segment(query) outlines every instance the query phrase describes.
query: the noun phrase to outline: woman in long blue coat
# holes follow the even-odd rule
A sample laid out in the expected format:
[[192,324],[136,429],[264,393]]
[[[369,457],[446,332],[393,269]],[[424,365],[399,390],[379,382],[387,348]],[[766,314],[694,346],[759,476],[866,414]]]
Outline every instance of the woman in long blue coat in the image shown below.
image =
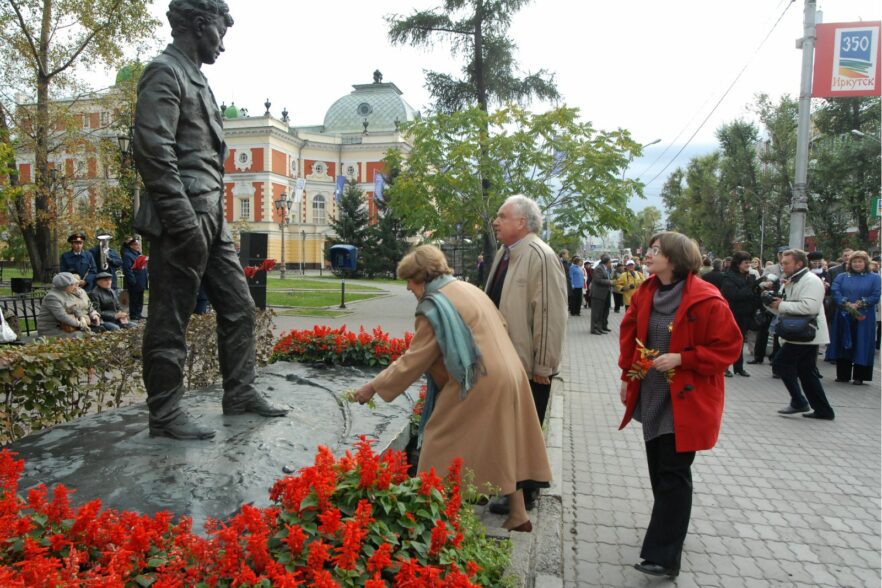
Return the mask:
[[837,372],[836,382],[847,382],[851,380],[853,385],[860,385],[872,379],[875,351],[876,304],[880,301],[880,275],[870,272],[868,253],[861,251],[853,252],[848,264],[847,271],[836,276],[831,288],[832,297],[836,306],[830,333],[830,343],[827,348],[826,360],[836,360]]

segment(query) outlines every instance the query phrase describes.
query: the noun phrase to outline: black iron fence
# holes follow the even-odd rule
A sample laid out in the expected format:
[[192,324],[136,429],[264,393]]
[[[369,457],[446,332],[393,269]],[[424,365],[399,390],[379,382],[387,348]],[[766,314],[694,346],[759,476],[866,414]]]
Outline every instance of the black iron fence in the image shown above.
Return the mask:
[[16,294],[5,297],[0,297],[0,306],[11,327],[21,336],[36,335],[36,321],[43,298],[47,289],[38,287],[31,292],[24,294]]

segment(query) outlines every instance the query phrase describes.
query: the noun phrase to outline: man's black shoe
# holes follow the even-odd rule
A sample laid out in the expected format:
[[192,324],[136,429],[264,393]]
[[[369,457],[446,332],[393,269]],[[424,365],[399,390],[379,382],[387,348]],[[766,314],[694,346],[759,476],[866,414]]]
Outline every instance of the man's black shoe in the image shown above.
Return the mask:
[[735,373],[743,377],[750,377],[750,374],[744,370],[743,369],[741,370],[736,370]]
[[774,380],[775,379],[779,379],[781,378],[780,374],[773,372],[772,376]]
[[795,408],[789,405],[784,408],[777,411],[779,414],[786,415],[794,414],[799,413],[807,413],[811,408],[807,405],[803,407]]
[[850,381],[847,379],[837,378],[836,377],[835,382],[840,383],[847,383]]
[[728,369],[727,369],[724,374],[725,377],[729,377],[730,378],[734,376],[734,374]]
[[[488,510],[492,513],[500,515],[507,515],[510,513],[507,496],[501,496],[491,500]],[[525,492],[525,506],[527,511],[534,510],[536,502],[534,497],[531,501]]]
[[226,415],[235,415],[248,413],[252,413],[266,417],[278,417],[285,416],[289,410],[278,407],[270,403],[260,395],[255,393],[255,394],[243,402],[227,403],[223,404],[223,413]]
[[811,419],[824,420],[830,420],[830,421],[834,420],[834,416],[823,416],[819,415],[815,412],[809,412],[811,413],[802,414],[802,417]]
[[203,440],[215,437],[215,431],[201,426],[191,421],[186,414],[178,414],[180,415],[171,422],[162,426],[158,426],[151,425],[149,428],[149,435],[155,437],[167,437],[180,440]]
[[596,335],[601,335],[605,334],[604,332],[597,329],[592,329],[591,332],[591,334]]
[[748,364],[754,365],[761,364],[763,363],[763,359],[755,359],[747,361]]
[[644,561],[634,565],[634,568],[645,574],[658,577],[665,576],[672,578],[678,577],[679,570],[671,569],[665,567],[648,561]]
[[603,334],[604,333],[608,333],[613,332],[609,329],[602,329]]

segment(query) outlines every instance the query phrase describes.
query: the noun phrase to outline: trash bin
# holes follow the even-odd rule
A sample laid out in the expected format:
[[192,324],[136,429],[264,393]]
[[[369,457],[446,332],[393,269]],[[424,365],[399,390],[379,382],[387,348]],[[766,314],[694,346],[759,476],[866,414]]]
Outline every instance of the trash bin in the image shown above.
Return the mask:
[[31,278],[11,278],[11,292],[14,294],[24,294],[32,292],[33,288]]

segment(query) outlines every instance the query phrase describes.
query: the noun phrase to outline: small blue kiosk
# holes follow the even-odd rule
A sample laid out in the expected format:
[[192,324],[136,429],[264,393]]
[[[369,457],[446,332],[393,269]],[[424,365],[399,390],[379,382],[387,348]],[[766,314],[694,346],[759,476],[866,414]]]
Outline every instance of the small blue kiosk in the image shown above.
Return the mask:
[[347,271],[352,272],[356,270],[357,264],[358,248],[354,246],[346,244],[337,244],[329,248],[329,255],[332,268],[341,272],[341,304],[339,308],[345,309],[345,278]]

